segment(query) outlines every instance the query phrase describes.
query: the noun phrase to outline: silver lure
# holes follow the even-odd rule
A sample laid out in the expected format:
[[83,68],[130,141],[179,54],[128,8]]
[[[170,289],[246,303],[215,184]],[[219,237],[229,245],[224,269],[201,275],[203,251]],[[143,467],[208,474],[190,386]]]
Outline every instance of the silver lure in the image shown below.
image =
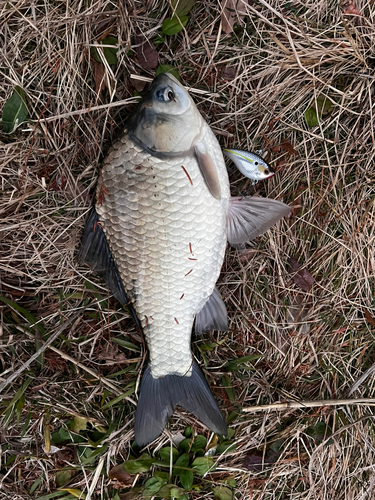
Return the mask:
[[242,150],[232,149],[224,149],[223,151],[227,157],[231,159],[236,166],[244,176],[255,181],[263,180],[272,177],[275,173],[274,169],[260,156],[254,153]]

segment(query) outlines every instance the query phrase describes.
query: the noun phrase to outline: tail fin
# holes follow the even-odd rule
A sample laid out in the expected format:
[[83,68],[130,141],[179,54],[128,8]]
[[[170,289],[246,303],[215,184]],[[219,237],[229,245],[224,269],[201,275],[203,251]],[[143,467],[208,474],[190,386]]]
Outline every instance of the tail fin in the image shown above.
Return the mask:
[[162,378],[156,379],[151,375],[150,367],[147,367],[143,376],[135,419],[135,440],[139,446],[143,446],[157,438],[162,432],[177,405],[182,407],[193,414],[210,429],[217,434],[226,435],[227,431],[227,426],[203,374],[198,366],[194,361],[191,376],[182,377],[175,375],[168,375]]

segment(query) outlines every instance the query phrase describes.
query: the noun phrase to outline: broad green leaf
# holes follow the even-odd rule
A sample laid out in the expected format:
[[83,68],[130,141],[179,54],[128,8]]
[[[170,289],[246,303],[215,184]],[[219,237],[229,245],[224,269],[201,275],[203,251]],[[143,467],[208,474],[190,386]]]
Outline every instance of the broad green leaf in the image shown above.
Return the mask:
[[[162,460],[168,463],[170,463],[170,454],[171,448],[169,447],[165,447],[160,450],[159,454]],[[176,461],[179,455],[179,454],[177,450],[178,449],[172,448],[172,459],[173,463]]]
[[184,435],[188,438],[192,436],[193,431],[191,426],[188,426],[185,430]]
[[173,484],[166,484],[160,489],[158,493],[158,497],[165,498],[174,498],[178,499],[182,497],[184,495],[185,491],[184,489],[180,488]]
[[154,477],[155,477],[158,479],[164,484],[168,483],[169,478],[169,474],[168,472],[160,471],[156,470],[154,473]]
[[199,457],[197,458],[193,461],[192,466],[196,471],[198,475],[202,475],[207,474],[208,470],[213,471],[216,467],[212,458],[213,457],[209,457],[203,456],[205,457]]
[[190,438],[186,438],[188,439],[185,439],[179,444],[179,448],[181,452],[185,453],[189,453],[192,445],[192,439]]
[[221,500],[233,500],[233,494],[232,490],[224,486],[218,486],[214,488],[213,487],[213,492],[216,499]]
[[166,35],[173,35],[179,33],[186,25],[189,19],[189,17],[185,15],[186,16],[180,16],[179,18],[175,17],[165,19],[162,25],[162,33]]
[[318,110],[321,115],[324,116],[330,113],[333,109],[335,105],[332,101],[325,96],[321,95],[317,97],[316,101]]
[[172,13],[178,16],[178,17],[185,16],[189,13],[194,6],[195,2],[195,0],[171,0],[171,3]]
[[[117,38],[109,36],[103,39],[100,43],[103,45],[109,45],[114,47],[103,47],[102,49],[104,56],[109,64],[117,64],[118,60],[116,55],[118,50],[116,46],[118,41]],[[93,46],[91,53],[94,59],[98,62],[103,62],[100,55],[99,51]]]
[[308,126],[310,127],[314,127],[318,125],[319,121],[319,119],[315,109],[311,107],[306,110],[304,114],[305,120]]
[[191,488],[193,484],[194,479],[193,472],[190,470],[181,470],[180,474],[179,472],[179,477],[181,484],[184,489],[189,491]]
[[156,68],[155,72],[155,76],[156,76],[162,73],[171,73],[176,79],[180,81],[178,70],[171,65],[165,64],[164,65],[160,65]]
[[185,453],[178,457],[178,458],[175,463],[175,468],[179,467],[178,466],[186,468],[189,464],[189,455],[186,453]]
[[87,419],[86,419],[82,417],[75,416],[71,422],[71,424],[70,429],[74,432],[78,433],[82,430],[86,430],[87,426]]
[[10,134],[20,125],[24,122],[28,115],[28,109],[26,103],[26,97],[24,91],[18,86],[16,86],[14,92],[8,99],[5,104],[3,108],[2,121],[3,129],[4,133]]
[[70,432],[66,429],[62,427],[57,431],[53,433],[52,434],[51,439],[51,443],[55,445],[61,444],[66,441],[72,441],[72,436]]
[[56,481],[57,485],[61,487],[62,486],[69,482],[71,479],[71,471],[59,471],[57,472],[56,473]]
[[197,435],[193,442],[193,444],[191,448],[191,451],[196,451],[200,449],[204,449],[207,443],[207,439],[203,436],[201,435]]
[[150,457],[147,453],[143,453],[138,459],[133,459],[126,461],[123,465],[124,469],[128,472],[132,474],[135,474],[148,471],[151,466],[154,462],[154,459]]
[[153,477],[146,481],[145,485],[145,489],[150,493],[153,495],[157,494],[158,493],[160,489],[165,483],[161,482],[158,478]]
[[225,452],[228,452],[233,451],[236,449],[237,445],[235,443],[227,442],[229,441],[224,441],[217,446],[215,455],[219,455]]

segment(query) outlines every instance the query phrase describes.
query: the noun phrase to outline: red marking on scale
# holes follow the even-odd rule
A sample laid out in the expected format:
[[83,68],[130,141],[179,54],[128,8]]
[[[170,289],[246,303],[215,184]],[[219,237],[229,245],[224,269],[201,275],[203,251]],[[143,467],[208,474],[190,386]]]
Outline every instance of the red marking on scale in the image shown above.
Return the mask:
[[188,258],[188,260],[195,261],[199,260],[198,259],[192,258]]
[[154,317],[150,316],[150,319],[153,320],[153,318]]
[[103,229],[102,222],[100,221],[95,221],[93,231],[94,232],[96,231],[96,227],[98,226],[102,229]]
[[188,273],[185,274],[185,276],[189,275],[193,270],[192,268]]
[[180,301],[184,296],[184,292],[180,298]]
[[135,168],[137,169],[135,170],[139,170],[143,167],[139,166]]
[[191,254],[193,254],[192,247],[191,243],[189,243],[189,249]]
[[178,324],[179,324],[178,320],[175,318],[174,319],[177,325]]
[[149,317],[145,316],[146,322],[145,327],[149,326],[148,325],[148,318]]
[[104,183],[102,183],[98,196],[98,202],[97,200],[98,205],[102,205],[103,202],[105,198],[105,195],[109,196],[109,193]]
[[181,167],[188,178],[189,181],[192,186],[193,184],[192,180],[190,176],[184,167],[185,166],[181,166]]

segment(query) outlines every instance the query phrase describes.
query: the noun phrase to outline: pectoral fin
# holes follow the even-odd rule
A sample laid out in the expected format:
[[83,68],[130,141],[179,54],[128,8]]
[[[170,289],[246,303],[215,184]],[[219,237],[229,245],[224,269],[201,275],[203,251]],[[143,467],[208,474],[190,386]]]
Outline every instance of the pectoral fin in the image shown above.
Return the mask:
[[259,197],[243,198],[231,197],[229,205],[227,218],[228,236],[228,240],[231,245],[236,245],[250,241],[265,232],[284,216],[288,215],[291,211],[290,207],[283,203],[275,200]]
[[197,315],[195,321],[195,334],[201,334],[208,330],[213,330],[226,331],[228,328],[228,321],[226,307],[216,286],[211,296],[205,304],[202,310]]
[[221,189],[219,179],[218,171],[214,159],[211,155],[207,150],[205,144],[199,144],[195,146],[194,150],[200,170],[206,185],[210,192],[216,199],[221,200]]
[[103,279],[115,297],[121,304],[129,307],[136,324],[140,327],[140,324],[133,307],[130,303],[124,288],[122,281],[111,253],[96,210],[92,208],[85,226],[80,248],[77,256],[78,260],[81,264],[85,263],[97,274]]

